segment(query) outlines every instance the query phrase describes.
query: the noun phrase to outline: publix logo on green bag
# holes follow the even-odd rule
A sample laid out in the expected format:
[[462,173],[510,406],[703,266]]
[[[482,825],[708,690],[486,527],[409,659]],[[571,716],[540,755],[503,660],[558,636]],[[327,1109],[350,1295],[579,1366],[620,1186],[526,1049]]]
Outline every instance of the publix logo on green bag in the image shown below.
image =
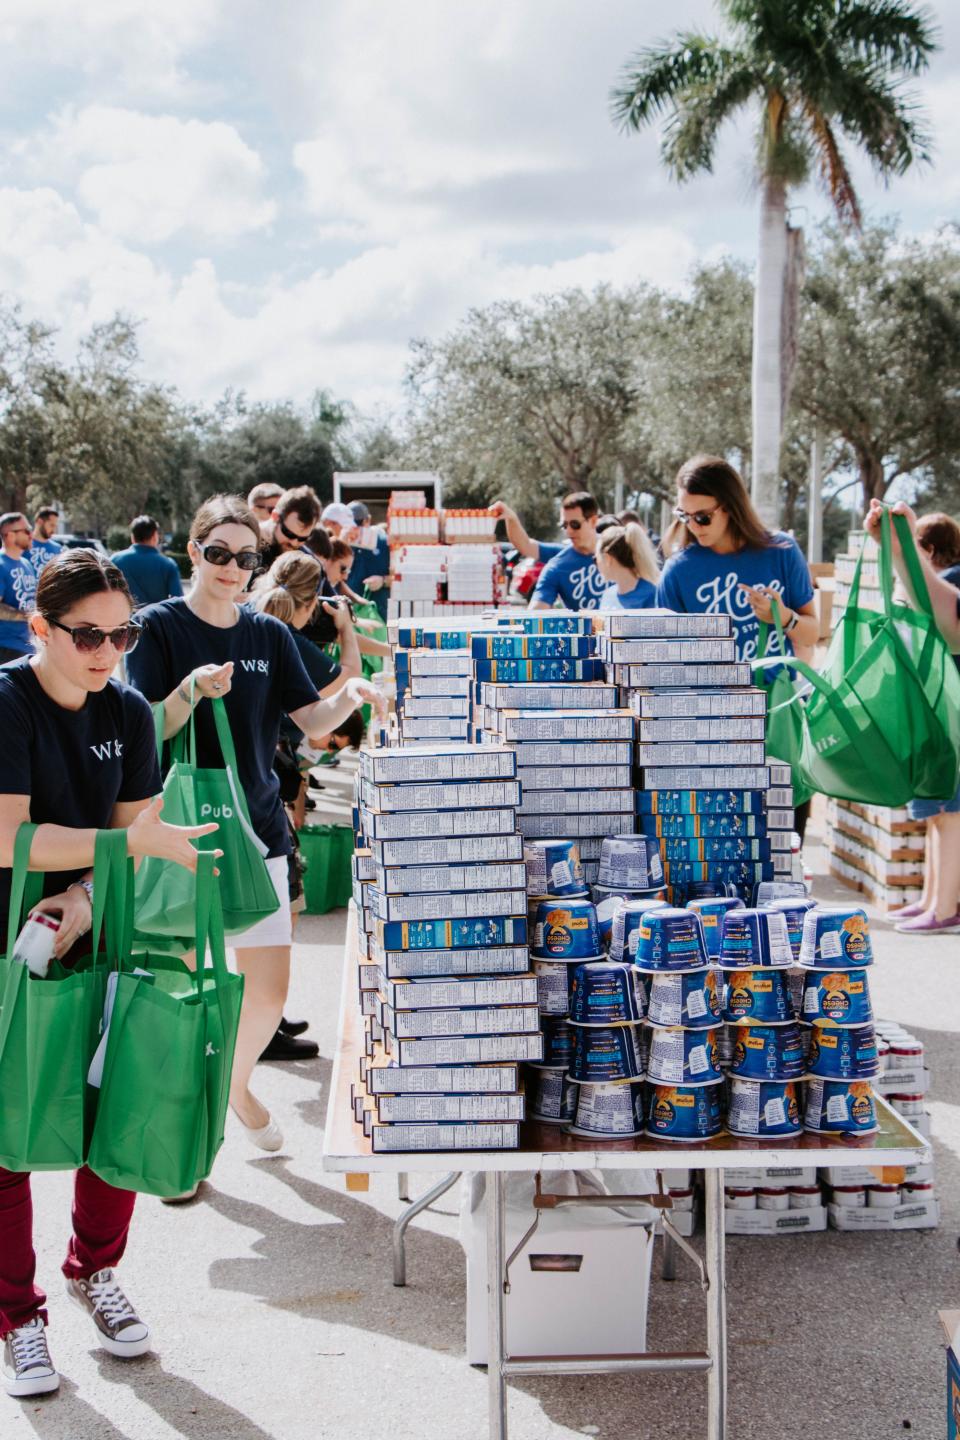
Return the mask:
[[201,819],[211,818],[220,819],[234,818],[234,810],[228,805],[214,806],[208,803],[203,803],[200,808],[200,813]]

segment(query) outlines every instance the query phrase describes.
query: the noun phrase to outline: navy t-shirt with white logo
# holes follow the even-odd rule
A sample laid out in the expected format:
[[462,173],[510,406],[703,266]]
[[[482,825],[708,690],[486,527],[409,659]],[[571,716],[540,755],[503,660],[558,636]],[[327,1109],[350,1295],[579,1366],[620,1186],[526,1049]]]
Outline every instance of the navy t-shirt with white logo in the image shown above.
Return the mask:
[[[146,800],[160,793],[161,784],[152,711],[140,693],[112,679],[102,692],[89,694],[80,711],[66,710],[45,693],[27,656],[0,667],[0,793],[30,796],[29,820],[77,828],[108,828],[116,802]],[[50,873],[45,877],[44,894],[59,894],[90,867]],[[12,871],[0,868],[0,924],[5,926]]]
[[[152,703],[166,698],[198,665],[235,663],[231,689],[224,698],[237,758],[239,781],[246,795],[252,826],[272,857],[287,854],[291,846],[273,764],[282,716],[317,701],[317,690],[310,680],[287,626],[275,618],[240,605],[237,623],[227,628],[214,626],[196,616],[181,597],[157,603],[136,613],[144,629],[136,649],[126,658],[129,679]],[[211,705],[200,699],[195,712],[198,762],[201,767],[220,768],[223,763]]]

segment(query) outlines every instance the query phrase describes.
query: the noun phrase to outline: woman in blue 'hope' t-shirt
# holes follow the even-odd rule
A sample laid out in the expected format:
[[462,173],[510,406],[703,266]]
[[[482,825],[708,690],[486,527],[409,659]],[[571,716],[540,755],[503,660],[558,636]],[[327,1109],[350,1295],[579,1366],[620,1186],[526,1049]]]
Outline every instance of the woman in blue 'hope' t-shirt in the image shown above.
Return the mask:
[[[759,623],[772,623],[771,595],[777,596],[789,652],[815,646],[820,626],[813,607],[813,588],[807,563],[795,541],[783,532],[770,533],[764,526],[737,471],[722,458],[700,454],[685,463],[677,474],[678,504],[675,523],[664,539],[664,549],[670,556],[662,572],[657,592],[657,606],[688,613],[726,613],[732,617],[739,659],[749,661],[756,657]],[[771,637],[771,653],[776,653],[776,635]]]

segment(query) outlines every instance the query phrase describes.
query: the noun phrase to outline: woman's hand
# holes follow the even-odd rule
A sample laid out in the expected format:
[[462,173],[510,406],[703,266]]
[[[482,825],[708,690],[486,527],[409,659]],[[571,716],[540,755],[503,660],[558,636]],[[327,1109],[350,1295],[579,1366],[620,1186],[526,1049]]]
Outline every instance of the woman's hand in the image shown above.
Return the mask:
[[361,677],[353,677],[347,681],[344,689],[356,708],[360,708],[365,704],[370,704],[379,719],[384,720],[387,715],[387,703],[386,698],[379,689]]
[[[220,827],[214,822],[198,826],[177,826],[164,823],[160,817],[163,804],[162,797],[157,796],[136,818],[127,829],[128,854],[135,858],[151,856],[179,864],[191,871],[196,871],[198,852],[189,841],[214,833]],[[215,854],[218,858],[224,852],[217,850]]]
[[[864,527],[869,535],[879,544],[881,539],[882,514],[885,507],[882,501],[873,498],[864,520]],[[894,515],[902,515],[906,517],[912,535],[916,538],[917,515],[906,502],[897,501],[890,508]],[[895,528],[891,528],[894,555],[898,555],[902,552]]]
[[385,583],[385,577],[381,575],[372,575],[367,577],[364,583],[367,590],[373,592],[382,589]]
[[86,891],[80,885],[72,885],[63,893],[46,897],[31,909],[30,914],[41,913],[58,917],[61,923],[54,946],[54,953],[57,958],[62,958],[78,939],[90,931],[92,923],[92,907]]
[[192,679],[195,683],[196,693],[209,698],[223,697],[231,688],[234,663],[230,661],[222,665],[209,664],[195,668],[183,681],[183,690],[189,695]]
[[345,603],[331,605],[327,600],[321,600],[321,607],[326,614],[332,618],[338,635],[341,636],[351,628],[353,623],[349,608]]
[[[758,621],[765,624],[774,624],[772,600],[774,593],[763,586],[752,587],[746,584],[740,584],[739,589],[743,591]],[[779,612],[782,624],[786,621],[792,613],[784,607],[782,597],[777,595]]]

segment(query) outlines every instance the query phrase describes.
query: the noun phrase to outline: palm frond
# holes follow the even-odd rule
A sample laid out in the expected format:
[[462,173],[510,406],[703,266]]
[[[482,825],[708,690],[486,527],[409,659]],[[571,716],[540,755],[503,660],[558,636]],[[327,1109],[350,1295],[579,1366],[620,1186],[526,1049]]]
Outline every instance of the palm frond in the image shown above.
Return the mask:
[[930,11],[924,7],[917,8],[897,0],[841,0],[832,27],[835,44],[870,62],[916,75],[927,68],[930,58],[939,47],[938,31]]
[[878,174],[885,179],[904,174],[912,165],[929,163],[932,158],[932,141],[919,109],[903,89],[873,65],[860,63],[848,65],[845,69],[842,86],[837,87],[833,106],[822,107],[847,135],[863,148]]
[[699,171],[711,171],[718,132],[727,118],[756,94],[760,86],[759,76],[748,65],[732,69],[717,83],[710,86],[692,87],[675,101],[673,113],[665,126],[661,154],[664,162],[676,180],[683,182]]
[[739,57],[710,37],[691,32],[678,35],[673,42],[646,48],[632,58],[622,72],[620,83],[610,93],[611,114],[623,129],[638,130],[669,110],[683,94],[692,88],[711,86]]
[[848,167],[828,119],[818,108],[808,103],[802,111],[809,130],[823,185],[841,222],[854,225],[858,230],[861,226],[861,214],[859,202]]

